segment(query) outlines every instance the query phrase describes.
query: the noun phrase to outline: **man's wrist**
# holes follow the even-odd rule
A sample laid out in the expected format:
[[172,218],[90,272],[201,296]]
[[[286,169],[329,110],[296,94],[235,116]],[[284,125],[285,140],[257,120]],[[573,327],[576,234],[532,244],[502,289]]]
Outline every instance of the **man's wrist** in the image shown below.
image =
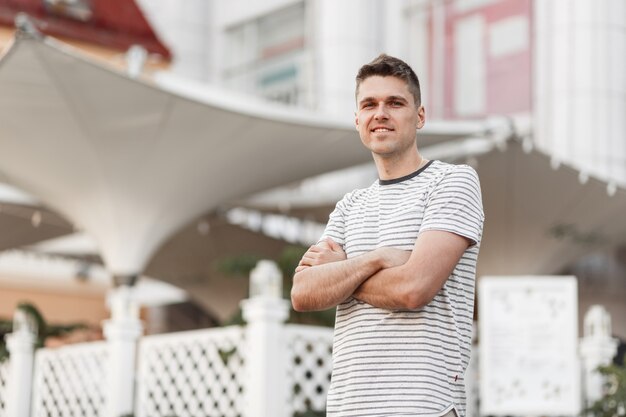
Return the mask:
[[370,269],[376,272],[387,267],[387,263],[385,258],[382,254],[380,248],[379,248],[365,254],[367,264]]

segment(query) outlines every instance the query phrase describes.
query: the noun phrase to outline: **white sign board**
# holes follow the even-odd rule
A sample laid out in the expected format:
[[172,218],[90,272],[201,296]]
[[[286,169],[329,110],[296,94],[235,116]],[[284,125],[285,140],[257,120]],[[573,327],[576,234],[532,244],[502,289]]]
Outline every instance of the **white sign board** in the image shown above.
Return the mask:
[[577,352],[578,341],[577,308],[577,282],[575,277],[533,276],[529,277],[483,277],[479,282],[479,290],[480,390],[482,415],[520,415],[529,416],[574,415],[579,413],[581,401],[580,378],[580,367]]

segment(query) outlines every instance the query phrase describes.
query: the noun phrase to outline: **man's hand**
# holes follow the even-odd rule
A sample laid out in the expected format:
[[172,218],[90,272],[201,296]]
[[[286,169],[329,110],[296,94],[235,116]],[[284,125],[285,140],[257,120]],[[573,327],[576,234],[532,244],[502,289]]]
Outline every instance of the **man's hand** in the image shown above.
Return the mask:
[[[328,309],[337,305],[351,296],[357,287],[383,267],[382,258],[371,252],[347,259],[344,250],[334,241],[328,239],[311,247],[302,258],[294,276],[291,296],[293,308],[297,311],[312,311]],[[397,254],[387,253],[387,263],[394,263],[397,259]]]
[[304,255],[295,271],[297,273],[309,267],[334,262],[341,261],[346,259],[346,255],[341,246],[328,237],[326,239],[310,247]]
[[390,247],[382,247],[373,251],[381,258],[383,265],[383,269],[390,268],[403,265],[408,261],[410,257],[412,252],[410,251],[403,250]]

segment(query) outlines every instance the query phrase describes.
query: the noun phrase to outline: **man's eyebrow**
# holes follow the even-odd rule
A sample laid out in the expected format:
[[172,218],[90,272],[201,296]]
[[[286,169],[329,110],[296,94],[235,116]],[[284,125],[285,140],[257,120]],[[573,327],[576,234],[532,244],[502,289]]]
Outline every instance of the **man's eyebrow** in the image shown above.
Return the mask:
[[[401,96],[393,95],[385,98],[386,103],[387,102],[392,101],[401,101],[407,103],[408,103],[408,101],[405,97]],[[375,101],[376,101],[376,97],[365,97],[359,101],[358,104],[360,105],[364,103]]]
[[357,103],[361,104],[366,102],[370,102],[375,101],[375,98],[373,97],[366,97],[362,99]]
[[401,96],[394,96],[396,95],[387,97],[386,101],[398,101],[407,102],[409,101],[405,98]]

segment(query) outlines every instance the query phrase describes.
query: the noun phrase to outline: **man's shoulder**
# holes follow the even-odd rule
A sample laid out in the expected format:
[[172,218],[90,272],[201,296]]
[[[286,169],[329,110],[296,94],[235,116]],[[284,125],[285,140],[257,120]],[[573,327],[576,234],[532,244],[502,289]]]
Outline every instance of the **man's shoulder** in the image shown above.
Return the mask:
[[476,172],[473,167],[467,164],[455,164],[442,161],[438,160],[434,160],[431,166],[434,171],[449,173],[456,172]]
[[368,187],[364,188],[355,189],[347,193],[336,203],[335,208],[330,215],[329,224],[339,224],[363,207],[367,202],[372,200],[372,193],[376,192],[377,181]]
[[358,188],[353,190],[346,193],[339,202],[344,205],[349,205],[361,201],[365,200],[374,193],[376,192],[378,182],[376,181],[369,186],[364,188]]
[[431,166],[432,170],[424,179],[437,183],[444,179],[448,180],[467,180],[478,181],[478,175],[475,169],[469,165],[465,164],[454,164],[435,160]]

